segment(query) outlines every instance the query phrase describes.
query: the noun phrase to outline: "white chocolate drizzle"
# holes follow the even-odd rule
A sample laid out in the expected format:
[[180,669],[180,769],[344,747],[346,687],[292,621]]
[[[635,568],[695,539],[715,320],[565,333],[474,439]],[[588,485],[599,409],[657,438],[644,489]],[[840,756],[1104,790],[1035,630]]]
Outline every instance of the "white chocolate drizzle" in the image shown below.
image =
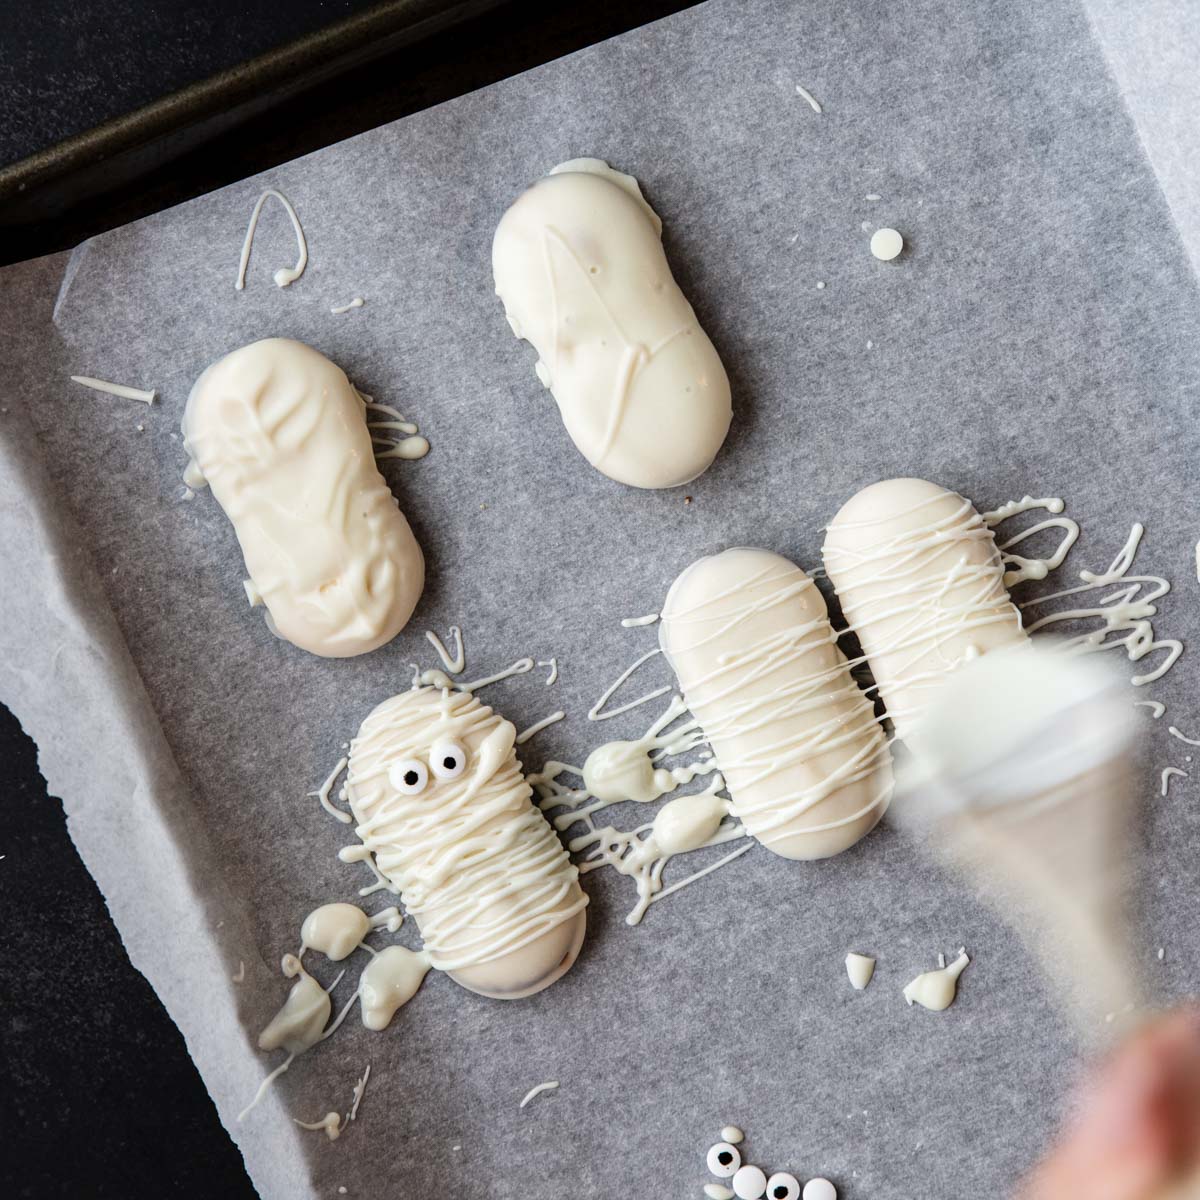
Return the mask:
[[362,1075],[356,1082],[352,1090],[352,1103],[346,1120],[355,1121],[369,1079],[371,1070],[371,1066],[368,1062]]
[[[1048,518],[1021,530],[997,546],[1005,566],[1013,568],[1005,571],[1004,586],[1010,589],[1028,580],[1041,580],[1061,565],[1078,538],[1081,529],[1073,519],[1062,515],[1065,508],[1064,500],[1056,497],[1037,499],[1026,496],[1019,501],[1009,502],[997,509],[981,514],[984,523],[993,529],[1014,516],[1035,509],[1043,509],[1052,515]],[[1012,552],[1013,547],[1048,529],[1060,529],[1063,535],[1048,558],[1028,558]]]
[[318,1121],[314,1122],[306,1122],[293,1117],[294,1123],[302,1128],[312,1131],[323,1131],[331,1142],[338,1139],[342,1131],[342,1117],[335,1111],[331,1111]]
[[1162,770],[1161,775],[1160,794],[1164,797],[1168,796],[1170,780],[1174,776],[1179,776],[1184,778],[1188,778],[1188,773],[1180,768],[1172,767],[1167,767]]
[[453,675],[461,674],[465,668],[465,660],[464,645],[460,626],[450,626],[449,633],[455,644],[455,651],[452,656],[441,639],[434,631],[426,631],[426,638],[433,647],[441,661],[446,671]]
[[555,711],[531,725],[517,734],[515,741],[516,745],[521,745],[546,728],[564,719],[566,714],[562,711]]
[[308,262],[308,254],[305,236],[295,209],[287,198],[275,189],[266,189],[258,198],[252,210],[241,251],[235,289],[239,291],[244,290],[246,273],[257,226],[262,209],[268,198],[275,197],[282,204],[290,219],[297,242],[298,258],[294,267],[277,269],[273,275],[274,282],[281,290],[294,282],[303,274]]
[[1191,746],[1200,746],[1200,739],[1189,738],[1173,725],[1168,728],[1168,733],[1173,737]]
[[1153,700],[1134,701],[1134,707],[1145,707],[1151,710],[1152,719],[1157,720],[1163,716],[1166,710],[1166,706],[1161,702]]
[[551,1080],[539,1084],[529,1090],[522,1099],[519,1104],[519,1108],[524,1108],[537,1096],[547,1091],[558,1089],[560,1083],[556,1080]]
[[910,1006],[915,1003],[931,1011],[942,1011],[952,1004],[956,996],[958,979],[970,961],[965,950],[961,950],[953,963],[941,966],[938,970],[923,973],[911,981],[903,990],[903,996]]
[[[87,387],[93,390],[102,392],[122,398],[140,401],[150,405],[154,403],[157,394],[156,390],[145,390],[123,385],[111,383],[92,377],[74,376],[70,377],[73,382]],[[144,427],[138,425],[139,431]]]
[[1104,572],[1079,571],[1080,585],[1024,600],[1018,607],[1038,612],[1045,605],[1068,597],[1107,592],[1090,605],[1050,611],[1026,624],[1029,634],[1064,623],[1099,621],[1098,626],[1081,633],[1067,636],[1063,642],[1064,649],[1078,653],[1088,653],[1121,649],[1130,662],[1138,662],[1156,651],[1166,651],[1153,669],[1130,678],[1136,687],[1161,679],[1183,653],[1183,643],[1175,639],[1156,639],[1151,619],[1158,614],[1157,602],[1171,590],[1170,582],[1161,576],[1129,574],[1144,534],[1144,526],[1135,522],[1123,547]]
[[664,685],[636,699],[608,711],[603,711],[605,705],[627,680],[644,664],[661,653],[660,648],[656,647],[641,656],[622,672],[589,710],[587,716],[589,721],[600,721],[619,716],[668,693],[671,689],[670,685]]
[[239,960],[239,964],[238,971],[231,976],[232,982],[239,984],[245,981],[245,965],[244,960]]
[[810,107],[816,114],[821,114],[823,110],[821,105],[807,89],[799,84],[795,85],[796,94],[800,96]]
[[627,618],[622,618],[621,623],[622,627],[627,628],[643,627],[658,622],[660,614],[656,612],[637,617]]
[[354,309],[358,309],[363,307],[366,301],[361,297],[354,297],[352,300],[344,304],[332,306],[330,312],[335,315],[339,315],[344,314]]
[[550,660],[536,662],[538,667],[545,666],[550,668],[546,682],[546,686],[551,686],[557,681],[559,673],[558,663],[556,658],[552,657]]
[[473,681],[454,685],[459,690],[465,693],[472,693],[484,687],[533,670],[534,664],[532,658],[526,657],[514,662],[500,671]]
[[367,427],[370,434],[376,460],[397,459],[411,461],[423,458],[429,451],[430,445],[427,439],[420,435],[417,424],[407,419],[393,406],[381,402],[355,388],[355,392],[364,405]]
[[330,794],[336,781],[347,766],[348,760],[344,755],[339,760],[329,775],[315,792],[306,793],[310,797],[316,797],[323,809],[341,823],[348,824],[352,821],[351,815],[338,809],[330,800]]
[[[607,743],[593,750],[582,769],[557,761],[547,762],[539,772],[528,777],[543,809],[560,832],[582,823],[585,831],[567,840],[570,852],[584,856],[579,868],[582,874],[605,865],[634,880],[638,900],[625,919],[631,926],[639,923],[650,905],[710,873],[752,847],[752,842],[667,888],[663,884],[663,870],[673,856],[745,837],[744,827],[729,818],[729,799],[719,794],[725,785],[711,754],[668,770],[660,760],[685,753],[699,746],[704,739],[694,719],[670,728],[687,710],[680,697],[675,697],[640,739]],[[705,791],[681,795],[659,808],[653,820],[628,831],[595,823],[594,815],[615,804],[631,801],[648,804],[703,774],[714,775]],[[569,787],[561,777],[574,776],[583,786]]]

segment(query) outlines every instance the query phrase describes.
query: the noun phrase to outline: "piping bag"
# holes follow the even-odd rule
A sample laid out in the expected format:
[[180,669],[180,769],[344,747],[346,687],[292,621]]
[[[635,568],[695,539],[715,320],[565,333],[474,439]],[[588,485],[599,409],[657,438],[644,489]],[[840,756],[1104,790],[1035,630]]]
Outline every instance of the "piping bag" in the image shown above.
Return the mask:
[[952,673],[907,743],[911,756],[900,776],[892,818],[922,836],[1018,931],[1042,963],[1087,1045],[1125,1027],[1141,1000],[1125,919],[1126,870],[1135,844],[1135,790],[1131,785],[1135,719],[1125,681],[1096,659],[1067,655],[1055,642],[1030,643],[972,659]]
[[[1093,658],[1072,657],[1052,641],[1020,646],[973,659],[954,672],[907,743],[912,755],[901,778],[892,818],[923,835],[1023,937],[1039,958],[1087,1046],[1096,1050],[1108,1040],[1127,1036],[1148,1017],[1136,1015],[1144,997],[1133,962],[1126,918],[1127,868],[1138,846],[1133,768],[1135,720],[1126,682]],[[1143,1195],[1150,1200],[1198,1200],[1200,1188],[1196,1146],[1190,1145],[1175,1166]]]

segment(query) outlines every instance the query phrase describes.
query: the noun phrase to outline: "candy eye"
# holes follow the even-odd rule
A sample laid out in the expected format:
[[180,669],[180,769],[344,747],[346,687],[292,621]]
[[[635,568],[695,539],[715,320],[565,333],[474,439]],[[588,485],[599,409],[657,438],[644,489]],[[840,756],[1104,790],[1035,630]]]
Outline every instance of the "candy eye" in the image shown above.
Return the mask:
[[718,1142],[709,1149],[707,1156],[707,1167],[712,1174],[720,1178],[730,1178],[736,1173],[741,1164],[740,1153],[736,1147],[727,1142]]
[[735,1194],[740,1200],[760,1200],[766,1192],[767,1180],[764,1172],[756,1166],[748,1165],[739,1168],[732,1181],[732,1187]]
[[767,1182],[767,1200],[799,1200],[801,1193],[799,1181],[791,1173],[779,1172],[772,1175]]
[[430,762],[434,775],[441,779],[452,779],[461,775],[466,766],[467,756],[465,751],[458,743],[450,741],[436,743],[430,753]]
[[390,783],[398,792],[408,795],[416,795],[424,790],[428,782],[428,770],[423,762],[414,759],[397,761],[389,769],[388,775]]

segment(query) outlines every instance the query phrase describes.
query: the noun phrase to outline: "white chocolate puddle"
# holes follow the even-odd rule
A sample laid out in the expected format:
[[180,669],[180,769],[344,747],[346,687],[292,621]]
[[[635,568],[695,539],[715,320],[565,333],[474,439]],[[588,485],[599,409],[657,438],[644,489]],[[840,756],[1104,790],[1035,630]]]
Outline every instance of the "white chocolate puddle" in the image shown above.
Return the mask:
[[642,489],[684,485],[707,469],[723,442],[731,420],[730,385],[720,358],[672,276],[661,242],[661,221],[646,202],[636,180],[593,158],[562,163],[513,202],[496,228],[492,256],[496,290],[514,334],[530,342],[539,355],[535,370],[543,385],[551,389],[570,438],[591,464],[610,478]]
[[970,961],[964,950],[960,950],[958,957],[951,963],[947,965],[942,957],[942,965],[938,970],[922,973],[912,980],[903,990],[904,999],[910,1006],[915,1003],[931,1011],[943,1011],[951,1005],[956,997],[958,979]]
[[249,600],[265,605],[273,631],[299,647],[324,657],[346,657],[368,652],[390,641],[406,623],[424,587],[423,554],[391,491],[377,469],[362,402],[342,370],[312,348],[286,339],[267,339],[236,350],[205,370],[194,385],[184,415],[184,441],[192,461],[184,478],[192,488],[207,482],[236,530],[250,579]]

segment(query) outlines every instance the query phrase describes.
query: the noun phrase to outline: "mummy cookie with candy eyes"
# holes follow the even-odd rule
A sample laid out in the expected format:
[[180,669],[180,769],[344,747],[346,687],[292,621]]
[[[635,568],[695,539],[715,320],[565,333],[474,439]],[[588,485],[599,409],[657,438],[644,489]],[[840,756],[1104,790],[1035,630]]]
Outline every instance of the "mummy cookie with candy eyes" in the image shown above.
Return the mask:
[[707,469],[723,442],[731,420],[730,385],[721,360],[672,275],[661,241],[662,222],[644,199],[637,181],[596,159],[576,159],[555,168],[510,205],[496,229],[492,255],[495,286],[514,334],[530,342],[538,354],[537,375],[553,393],[569,436],[592,465],[610,478],[640,488],[666,488],[685,484]]
[[429,962],[469,990],[497,999],[521,999],[551,985],[573,965],[584,937],[586,897],[577,883],[578,873],[545,817],[531,802],[531,791],[514,754],[516,728],[467,692],[423,686],[385,700],[367,717],[350,747],[346,791],[359,835],[383,875],[399,887],[406,909],[418,925]]
[[191,458],[184,480],[192,487],[208,486],[235,528],[249,577],[244,586],[252,605],[265,605],[273,632],[301,648],[327,658],[362,654],[387,643],[404,627],[421,594],[424,581],[424,558],[404,515],[377,468],[363,402],[343,371],[319,352],[297,341],[274,338],[243,346],[208,367],[194,383],[182,421],[185,446]]
[[731,814],[770,850],[792,860],[830,857],[854,844],[874,827],[889,804],[892,788],[891,756],[870,702],[855,684],[836,641],[823,599],[810,578],[787,559],[763,549],[735,548],[692,564],[673,583],[661,614],[660,645],[676,673],[686,701],[709,742],[729,790]]
[[948,674],[963,662],[991,650],[1027,642],[1019,612],[1010,599],[1004,583],[1005,567],[990,528],[966,498],[920,479],[893,479],[869,486],[845,504],[828,527],[823,550],[825,566],[851,630],[856,633],[898,737],[906,738],[922,717]]

